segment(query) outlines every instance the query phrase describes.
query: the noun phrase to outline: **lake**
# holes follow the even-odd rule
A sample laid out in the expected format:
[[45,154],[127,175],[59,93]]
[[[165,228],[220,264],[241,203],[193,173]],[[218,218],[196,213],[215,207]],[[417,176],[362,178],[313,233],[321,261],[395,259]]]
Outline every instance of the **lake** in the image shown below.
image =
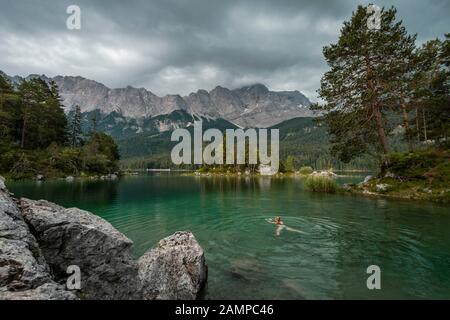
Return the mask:
[[[421,202],[392,200],[343,195],[313,194],[304,190],[302,180],[297,178],[243,177],[198,177],[163,173],[128,177],[115,181],[77,181],[70,183],[63,181],[31,182],[10,182],[7,187],[17,195],[35,199],[46,199],[67,207],[75,206],[92,212],[102,217],[134,241],[136,258],[152,247],[161,239],[180,230],[191,230],[204,250],[209,270],[208,284],[204,294],[206,299],[397,299],[421,298],[450,299],[450,206]],[[381,269],[381,290],[367,290],[366,281],[369,276],[366,272],[369,265],[378,265]],[[280,215],[285,224],[302,232],[284,231],[276,237],[275,226],[265,220]],[[341,183],[345,181],[360,182],[363,176],[339,178]]]

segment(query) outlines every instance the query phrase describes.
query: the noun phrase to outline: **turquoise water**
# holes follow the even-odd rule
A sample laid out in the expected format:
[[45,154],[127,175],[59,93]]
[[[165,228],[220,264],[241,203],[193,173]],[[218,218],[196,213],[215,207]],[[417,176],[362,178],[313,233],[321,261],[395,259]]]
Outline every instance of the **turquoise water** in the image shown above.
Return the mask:
[[[301,179],[292,178],[248,178],[194,177],[169,174],[127,177],[117,181],[78,182],[68,183],[62,181],[9,183],[8,188],[18,196],[49,200],[65,206],[76,206],[93,212],[104,218],[134,241],[136,258],[155,245],[159,240],[179,230],[191,230],[205,251],[209,272],[208,284],[205,293],[205,299],[385,299],[431,298],[450,299],[450,207],[428,203],[367,198],[354,196],[314,194],[304,191]],[[366,286],[368,265],[378,265],[381,269],[381,290],[368,290]],[[286,225],[304,232],[300,233],[283,230],[278,237],[275,233],[275,226],[265,221],[279,214]],[[348,177],[340,181],[360,181],[363,177]]]

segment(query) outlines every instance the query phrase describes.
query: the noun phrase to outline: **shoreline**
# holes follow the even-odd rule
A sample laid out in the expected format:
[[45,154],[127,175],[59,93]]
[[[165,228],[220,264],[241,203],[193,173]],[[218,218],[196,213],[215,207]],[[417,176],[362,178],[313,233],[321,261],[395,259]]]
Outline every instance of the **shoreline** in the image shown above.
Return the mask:
[[[377,192],[374,188],[378,185],[385,185],[384,181],[374,177],[370,182],[355,184],[347,184],[339,185],[338,189],[334,194],[359,196],[371,198],[381,198],[397,200],[417,201],[421,201],[440,204],[446,204],[450,203],[449,197],[450,190],[432,190],[418,184],[413,188],[394,191]],[[161,173],[175,173],[180,176],[190,177],[207,178],[270,178],[276,179],[291,178],[305,180],[309,175],[296,172],[282,173],[278,173],[274,175],[262,175],[258,173],[218,173],[209,173],[170,171],[161,171]],[[68,176],[72,179],[65,177],[51,177],[40,180],[36,179],[23,179],[17,180],[6,177],[6,181],[23,182],[40,182],[40,183],[56,181],[63,181],[70,183],[77,181],[80,182],[110,182],[117,181],[124,177],[142,176],[149,172],[145,171],[138,174],[134,174],[122,172],[117,174],[101,175]],[[349,177],[352,175],[346,175],[338,174],[335,178],[342,178]],[[351,171],[335,171],[342,173],[347,172],[360,173]],[[319,192],[307,191],[313,193],[320,193],[325,194],[328,192]],[[157,171],[150,171],[154,173]]]

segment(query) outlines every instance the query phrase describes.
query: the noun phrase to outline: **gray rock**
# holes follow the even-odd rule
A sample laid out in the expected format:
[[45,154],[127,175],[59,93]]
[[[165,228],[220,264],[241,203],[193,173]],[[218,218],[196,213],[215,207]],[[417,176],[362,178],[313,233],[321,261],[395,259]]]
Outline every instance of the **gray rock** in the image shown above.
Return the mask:
[[88,212],[75,208],[67,209],[46,201],[34,201],[22,198],[20,204],[26,222],[33,227],[37,239],[46,261],[50,266],[57,281],[65,280],[67,276],[66,272],[68,265],[77,265],[81,271],[81,293],[85,299],[137,299],[141,297],[139,287],[137,262],[132,259],[132,242],[103,219]]
[[5,183],[5,179],[1,176],[0,177],[0,190],[2,190],[6,189]]
[[63,286],[53,282],[49,282],[42,285],[36,288],[22,291],[6,291],[0,292],[0,300],[78,300],[77,296],[73,293],[65,290]]
[[40,174],[36,176],[36,180],[39,181],[45,180],[45,179],[44,175],[43,175]]
[[389,184],[377,184],[376,187],[376,191],[379,192],[384,192],[389,191],[387,190],[391,187],[390,186]]
[[[160,241],[155,249],[148,252],[137,262],[132,259],[132,241],[115,229],[106,221],[88,212],[75,208],[67,209],[43,200],[37,201],[22,199],[18,202],[3,188],[0,192],[0,300],[78,299],[77,295],[86,299],[196,299],[206,281],[207,271],[203,251],[191,233],[187,232],[178,232],[171,236]],[[62,283],[67,282],[67,268],[72,265],[79,266],[81,273],[81,290],[74,292],[66,290]]]
[[373,176],[371,175],[369,175],[365,177],[363,181],[364,184],[369,182],[369,181],[373,179]]
[[394,173],[390,172],[388,172],[383,176],[386,178],[395,178],[397,177]]
[[65,180],[68,182],[73,182],[75,180],[73,176],[67,176]]
[[53,281],[51,276],[50,269],[46,262],[34,237],[23,219],[20,211],[16,203],[9,193],[5,190],[0,190],[0,300],[9,299],[36,298],[40,297],[50,299],[58,299],[62,297],[76,299],[76,297],[73,293],[67,292]]
[[159,299],[157,300],[176,299],[191,300],[197,298],[207,279],[207,267],[205,262],[203,250],[198,243],[192,233],[188,232],[176,232],[175,234],[160,241],[155,248],[144,254],[138,261],[139,267],[139,277],[142,283],[143,298],[147,300]]

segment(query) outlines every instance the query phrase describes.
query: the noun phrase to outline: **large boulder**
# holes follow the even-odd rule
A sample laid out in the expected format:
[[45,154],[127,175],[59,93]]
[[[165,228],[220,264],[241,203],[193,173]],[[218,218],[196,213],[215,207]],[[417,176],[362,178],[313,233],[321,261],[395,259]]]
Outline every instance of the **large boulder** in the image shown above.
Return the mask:
[[[4,185],[4,179],[0,178],[0,299],[26,300],[69,299],[147,299],[194,299],[198,297],[206,281],[207,271],[203,250],[190,232],[178,232],[171,236],[160,241],[155,248],[136,261],[132,257],[132,241],[118,231],[107,222],[89,212],[74,208],[67,209],[44,200],[36,201],[26,199],[16,200],[9,194]],[[81,289],[76,291],[66,290],[65,284],[68,279],[68,266],[77,266],[81,274]]]
[[173,299],[192,300],[198,298],[207,278],[207,267],[205,263],[204,252],[196,240],[193,234],[189,232],[176,232],[176,233],[160,241],[155,248],[144,254],[138,261],[139,267],[139,276],[142,286],[143,298],[147,300],[152,300],[156,299],[160,300]]
[[75,208],[67,209],[43,200],[37,201],[21,199],[20,204],[25,220],[32,228],[46,261],[52,269],[55,279],[59,281],[66,279],[68,275],[66,273],[68,266],[75,265],[79,267],[81,272],[81,286],[80,295],[86,299],[141,299],[137,262],[132,259],[132,241],[118,231],[109,223],[99,217],[88,212]]
[[21,299],[26,297],[40,299],[74,299],[78,298],[72,292],[66,291],[64,287],[53,281],[49,266],[46,262],[34,237],[23,219],[19,208],[14,200],[7,191],[3,183],[4,179],[0,176],[0,290],[0,300],[9,299]]

